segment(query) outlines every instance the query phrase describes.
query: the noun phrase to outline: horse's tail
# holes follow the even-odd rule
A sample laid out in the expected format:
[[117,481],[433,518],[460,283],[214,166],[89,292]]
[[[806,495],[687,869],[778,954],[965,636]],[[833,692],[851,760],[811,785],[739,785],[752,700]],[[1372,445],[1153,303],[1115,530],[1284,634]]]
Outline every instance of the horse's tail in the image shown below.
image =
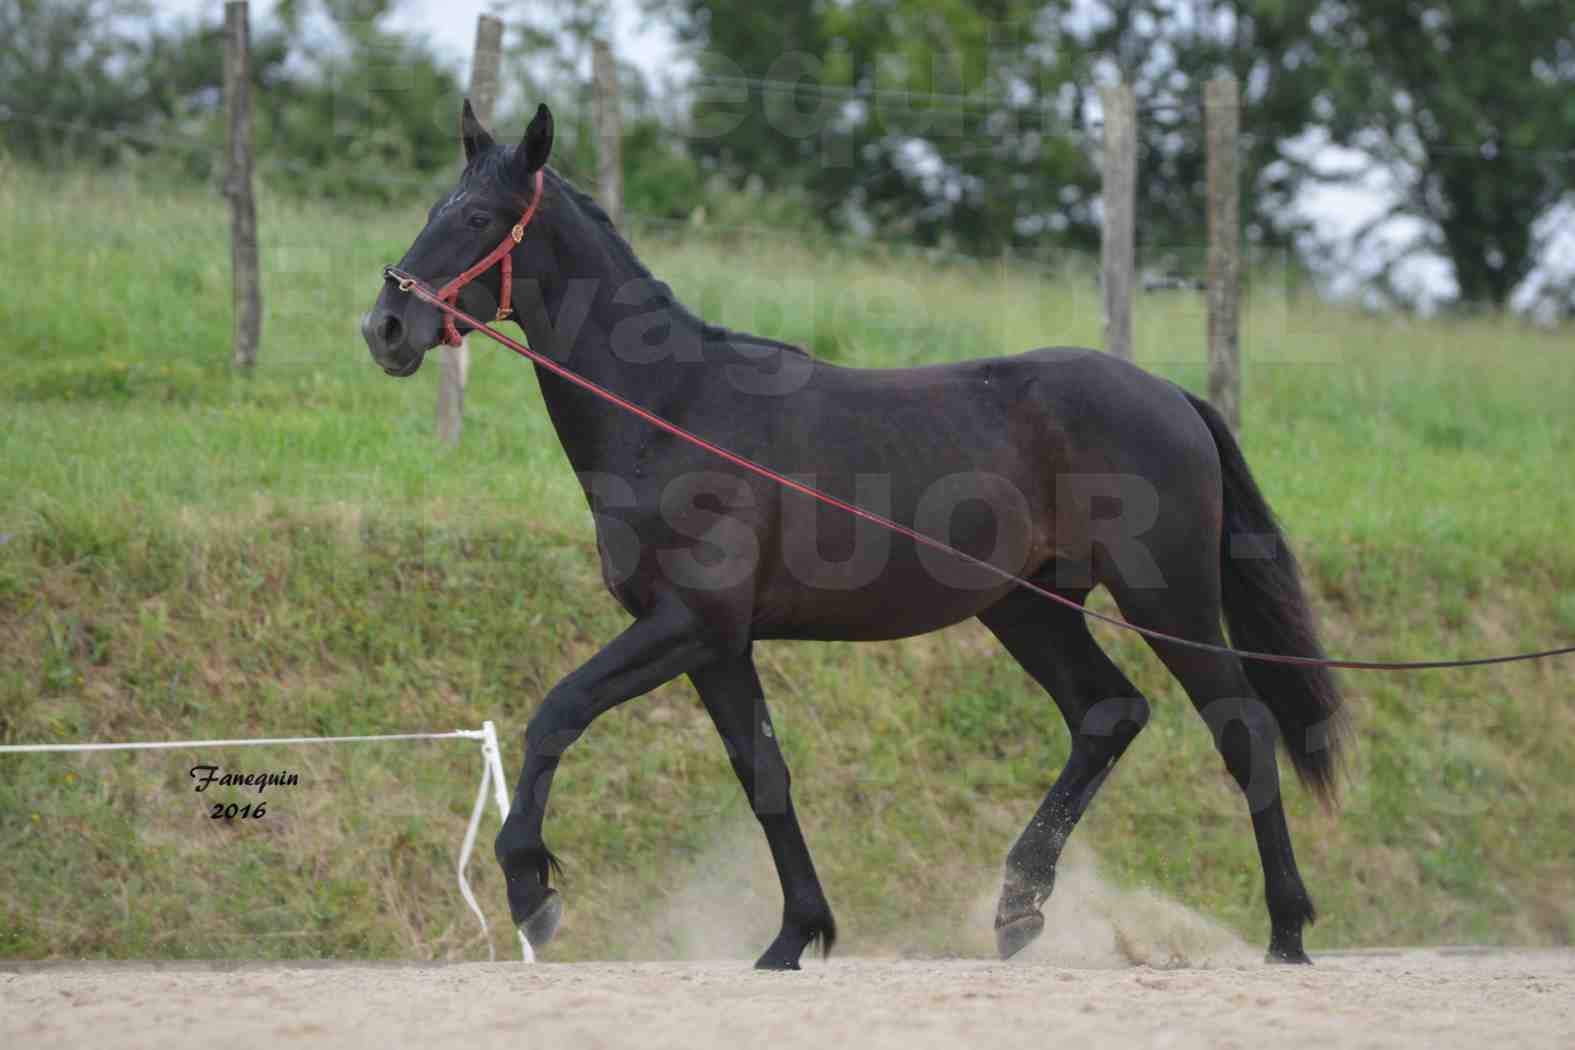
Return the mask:
[[[1302,587],[1297,561],[1255,481],[1228,424],[1209,402],[1187,395],[1213,435],[1223,472],[1223,525],[1220,562],[1225,617],[1233,646],[1247,650],[1319,658],[1324,657],[1311,608]],[[1285,748],[1302,782],[1328,807],[1336,803],[1338,759],[1346,728],[1341,695],[1333,674],[1325,668],[1246,659],[1243,665],[1250,684],[1277,720]]]

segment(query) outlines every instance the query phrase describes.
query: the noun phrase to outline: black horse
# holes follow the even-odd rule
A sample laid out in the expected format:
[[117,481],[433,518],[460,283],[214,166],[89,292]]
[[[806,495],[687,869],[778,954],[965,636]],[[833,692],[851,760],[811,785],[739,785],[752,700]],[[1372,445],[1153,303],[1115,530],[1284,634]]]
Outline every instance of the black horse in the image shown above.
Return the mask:
[[[1322,654],[1294,560],[1223,418],[1205,402],[1127,362],[1088,349],[1056,348],[935,367],[883,370],[839,368],[788,345],[710,325],[686,311],[641,263],[596,203],[546,166],[554,137],[551,113],[541,106],[518,147],[498,146],[466,106],[460,122],[467,163],[456,189],[436,205],[399,267],[437,285],[477,264],[539,195],[539,208],[513,254],[512,298],[530,344],[599,384],[745,457],[808,477],[822,491],[869,508],[1080,603],[1102,584],[1130,622],[1190,639],[1223,644],[1222,616],[1239,647],[1306,656]],[[539,383],[551,419],[592,510],[605,583],[635,622],[549,692],[530,722],[514,807],[495,843],[515,924],[538,946],[555,933],[562,907],[542,829],[552,776],[564,752],[602,712],[687,674],[718,731],[768,840],[785,896],[781,930],[756,966],[794,970],[808,945],[832,946],[836,927],[805,842],[751,652],[755,639],[890,639],[930,632],[976,616],[1056,702],[1071,732],[1070,759],[1008,856],[994,928],[1004,958],[1039,935],[1061,848],[1100,785],[1148,718],[1148,703],[1096,643],[1082,614],[1015,587],[998,576],[781,487],[663,432],[538,366]],[[1324,669],[1244,662],[1231,655],[1150,641],[1212,729],[1226,765],[1247,798],[1266,883],[1271,961],[1306,962],[1301,933],[1315,912],[1297,868],[1280,797],[1275,744],[1281,742],[1305,783],[1327,802],[1334,792],[1341,696]],[[391,376],[410,376],[440,339],[441,313],[389,281],[362,325],[373,358]],[[460,293],[463,308],[493,311],[502,277],[494,268]]]

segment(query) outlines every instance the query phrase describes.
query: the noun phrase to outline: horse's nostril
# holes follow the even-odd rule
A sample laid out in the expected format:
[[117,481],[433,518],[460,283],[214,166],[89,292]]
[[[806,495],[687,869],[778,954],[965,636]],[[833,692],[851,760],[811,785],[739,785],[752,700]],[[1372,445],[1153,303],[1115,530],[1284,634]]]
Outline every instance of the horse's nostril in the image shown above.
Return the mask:
[[384,345],[391,347],[396,345],[401,341],[402,331],[402,325],[399,319],[389,314],[378,328],[379,335]]

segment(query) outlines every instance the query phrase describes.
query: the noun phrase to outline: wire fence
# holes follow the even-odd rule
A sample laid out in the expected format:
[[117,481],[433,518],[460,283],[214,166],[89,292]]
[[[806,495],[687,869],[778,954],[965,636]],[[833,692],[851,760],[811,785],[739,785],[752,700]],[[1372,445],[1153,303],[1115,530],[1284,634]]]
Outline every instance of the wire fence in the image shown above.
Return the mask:
[[[137,145],[150,151],[189,157],[202,155],[216,166],[223,161],[222,145],[197,136],[123,128],[109,128],[17,111],[0,103],[0,124],[22,123],[51,128],[70,134],[86,135],[102,141]],[[759,224],[721,223],[628,210],[624,214],[631,228],[655,229],[682,236],[743,236],[775,240],[784,243],[804,243],[805,233]],[[877,248],[884,253],[933,261],[983,265],[998,265],[1002,256],[985,256],[915,244],[886,241],[878,243],[869,238],[826,230],[812,236],[817,243],[832,243],[853,251]],[[427,176],[358,171],[348,175],[355,180],[404,188],[414,193],[440,193],[451,188],[454,172],[442,172]],[[257,159],[260,172],[339,180],[344,175],[289,158],[266,155]],[[1048,273],[1059,273],[1064,268],[1020,257],[1012,264]],[[882,172],[863,180],[855,180],[855,185],[872,185],[893,176],[918,177],[898,172]],[[572,166],[555,160],[553,166],[573,181],[580,182]]]
[[[72,135],[85,135],[101,141],[139,146],[151,152],[205,158],[216,167],[223,162],[223,148],[219,142],[193,135],[103,126],[19,111],[0,102],[0,124],[15,123],[51,128]],[[422,176],[358,170],[351,173],[274,155],[263,155],[257,161],[261,172],[337,181],[344,179],[403,188],[415,193],[440,193],[450,188],[455,172],[445,171]],[[709,233],[769,238],[785,241],[804,241],[804,233],[760,224],[722,224],[649,212],[625,212],[632,226],[698,235]],[[934,260],[991,265],[1001,262],[1002,255],[987,256],[928,246],[884,241],[878,245],[882,251]],[[890,169],[848,180],[852,188],[866,188],[901,179],[917,182],[939,175],[915,170]],[[828,231],[815,234],[815,239],[855,249],[876,247],[871,238]],[[944,166],[998,149],[993,144],[978,144],[934,157],[935,163]],[[553,167],[574,182],[583,184],[586,176],[577,171],[571,158],[564,157],[553,160]],[[1016,266],[1056,273],[1065,268],[1021,257],[1011,259]]]
[[[834,181],[854,210],[884,201],[905,202],[910,219],[879,225],[879,236],[829,227],[806,230],[714,218],[698,202],[690,216],[648,213],[611,203],[623,215],[624,229],[674,238],[741,238],[831,246],[848,253],[871,252],[948,264],[990,267],[1009,257],[1014,268],[1053,277],[1067,275],[1069,265],[1009,249],[987,255],[959,249],[946,230],[948,215],[991,194],[981,179],[1010,180],[1010,207],[1029,214],[1017,224],[1048,232],[1093,222],[1110,241],[1112,197],[1089,185],[1031,185],[1037,150],[1045,136],[1058,137],[1086,155],[1091,171],[1107,174],[1111,157],[1098,157],[1108,130],[1104,110],[1111,100],[1091,85],[1075,90],[1006,90],[997,82],[982,79],[977,90],[928,90],[870,82],[833,84],[811,76],[795,78],[704,72],[680,82],[677,91],[690,102],[749,103],[748,119],[772,121],[770,98],[797,109],[796,101],[814,99],[826,105],[781,133],[796,137],[838,136],[839,165],[853,170],[838,173]],[[380,169],[374,163],[320,165],[271,150],[256,159],[262,179],[298,191],[345,197],[376,186],[386,202],[442,193],[453,183],[448,168],[419,174]],[[105,127],[52,114],[29,112],[0,98],[0,124],[26,124],[202,165],[209,173],[222,170],[225,154],[216,125],[211,137],[156,127]],[[1095,286],[1144,291],[1204,291],[1201,245],[1152,240],[1146,229],[1165,220],[1151,215],[1149,223],[1119,222],[1116,228],[1142,248],[1142,273],[1130,276],[1136,253],[1107,258]],[[1161,88],[1142,98],[1128,90],[1125,103],[1138,122],[1136,168],[1163,165],[1182,135],[1201,145],[1209,109],[1203,96]],[[591,174],[577,170],[573,152],[560,150],[553,166],[581,185],[592,185]],[[1491,157],[1481,144],[1429,144],[1431,154]],[[1575,149],[1506,150],[1555,163],[1575,158]],[[613,91],[629,105],[647,102],[644,84]],[[1015,123],[1016,133],[994,134],[985,125],[1004,113]],[[1233,134],[1225,148],[1240,156],[1243,144]],[[1236,248],[1262,260],[1256,244]],[[1254,189],[1237,179],[1237,197]],[[1172,200],[1161,208],[1187,207],[1187,201]],[[1032,62],[1025,51],[1008,60]],[[878,160],[865,153],[872,146],[882,153]],[[992,155],[1003,163],[977,164]],[[964,136],[969,123],[983,130]],[[922,237],[909,237],[905,229],[922,231]],[[1032,237],[1033,244],[1061,243]]]

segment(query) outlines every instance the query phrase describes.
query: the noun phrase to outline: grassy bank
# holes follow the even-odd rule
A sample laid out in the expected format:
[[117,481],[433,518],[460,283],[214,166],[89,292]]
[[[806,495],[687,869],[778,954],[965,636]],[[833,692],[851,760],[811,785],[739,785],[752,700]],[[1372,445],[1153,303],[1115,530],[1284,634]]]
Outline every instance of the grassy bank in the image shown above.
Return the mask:
[[[354,323],[422,221],[421,208],[380,214],[266,198],[261,209],[267,318],[258,374],[230,375],[226,216],[214,197],[141,188],[111,176],[54,178],[0,171],[0,308],[7,352],[0,405],[0,741],[13,742],[375,733],[473,726],[490,717],[506,730],[505,765],[515,775],[523,725],[546,689],[625,622],[600,587],[587,514],[542,410],[529,368],[485,347],[474,352],[463,446],[447,451],[431,441],[436,368],[397,383],[372,367]],[[1334,652],[1397,658],[1500,652],[1575,637],[1574,337],[1493,319],[1433,323],[1368,317],[1277,293],[1263,282],[1245,304],[1246,452],[1307,564]],[[452,882],[452,860],[473,795],[479,760],[470,745],[425,744],[242,753],[0,757],[0,954],[12,956],[484,957]],[[761,666],[789,754],[804,823],[851,952],[985,950],[989,935],[966,915],[1067,752],[1055,709],[974,625],[898,644],[762,646]],[[1569,663],[1347,679],[1357,730],[1344,811],[1333,819],[1289,787],[1291,818],[1306,877],[1324,914],[1310,946],[1575,941],[1575,670]],[[547,840],[567,860],[569,913],[554,959],[663,956],[691,950],[708,914],[742,915],[719,943],[759,947],[776,915],[769,863],[716,739],[686,684],[607,715],[570,754],[557,780]],[[842,258],[771,238],[670,237],[637,233],[644,257],[703,316],[800,342],[839,361],[884,366],[1099,340],[1097,292],[1068,274],[890,258]],[[1098,629],[1157,711],[1077,834],[1111,880],[1161,891],[1263,943],[1261,878],[1244,809],[1190,706],[1140,642]],[[1164,295],[1142,301],[1137,326],[1141,362],[1201,389],[1202,301]],[[271,789],[262,821],[211,821],[186,772],[196,762],[300,772],[300,786]],[[484,848],[473,876],[505,950],[502,888]]]

